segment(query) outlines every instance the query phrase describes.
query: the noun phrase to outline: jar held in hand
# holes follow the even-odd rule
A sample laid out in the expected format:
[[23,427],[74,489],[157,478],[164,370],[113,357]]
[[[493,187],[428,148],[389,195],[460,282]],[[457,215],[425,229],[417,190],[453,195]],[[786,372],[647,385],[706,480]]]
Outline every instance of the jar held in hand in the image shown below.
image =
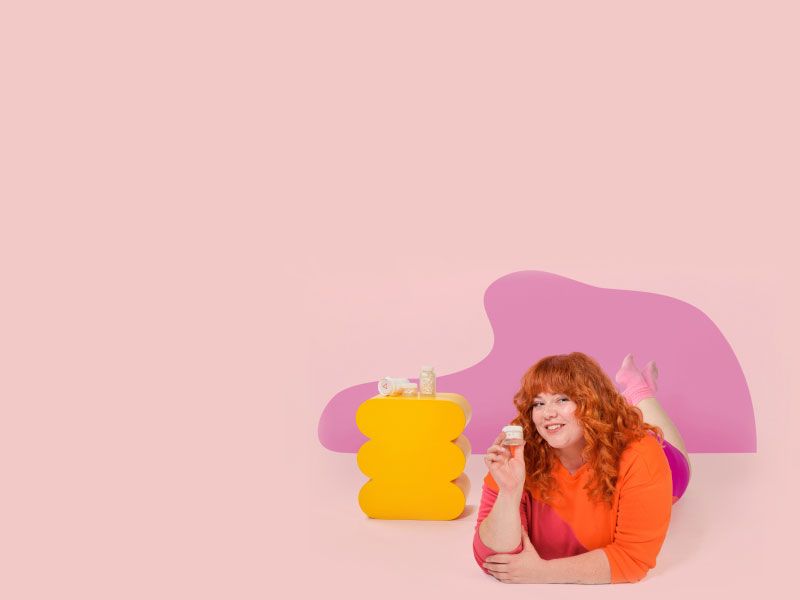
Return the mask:
[[514,456],[516,447],[522,445],[524,442],[523,426],[509,425],[502,428],[502,432],[506,435],[501,445],[509,447],[512,456]]

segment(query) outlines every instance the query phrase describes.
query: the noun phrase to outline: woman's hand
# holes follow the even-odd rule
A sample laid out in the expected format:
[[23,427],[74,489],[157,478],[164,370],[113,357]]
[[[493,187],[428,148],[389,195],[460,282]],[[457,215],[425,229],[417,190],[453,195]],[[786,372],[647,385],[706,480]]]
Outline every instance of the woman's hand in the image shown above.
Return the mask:
[[496,554],[487,557],[483,567],[488,570],[491,575],[503,583],[548,583],[548,561],[541,558],[528,537],[527,532],[523,530],[523,550],[518,554]]
[[[524,487],[525,477],[524,444],[513,447],[503,446],[502,442],[505,438],[505,433],[501,432],[487,451],[485,458],[485,462],[500,491],[521,496]],[[511,448],[513,448],[513,456]]]

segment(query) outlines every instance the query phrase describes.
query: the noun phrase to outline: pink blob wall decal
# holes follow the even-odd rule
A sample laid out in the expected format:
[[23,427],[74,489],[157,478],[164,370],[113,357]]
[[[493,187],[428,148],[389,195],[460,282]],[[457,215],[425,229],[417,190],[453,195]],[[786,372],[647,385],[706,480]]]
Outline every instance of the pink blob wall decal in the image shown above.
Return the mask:
[[[690,452],[756,452],[756,437],[753,407],[744,374],[734,352],[720,330],[701,310],[681,300],[653,293],[599,288],[543,271],[521,271],[505,275],[491,284],[485,293],[484,303],[494,334],[494,344],[488,355],[478,363],[453,374],[440,374],[436,381],[438,390],[463,394],[472,405],[472,417],[465,431],[475,453],[483,454],[499,431],[517,414],[512,402],[523,373],[542,356],[580,351],[594,357],[612,379],[625,355],[632,351],[640,367],[654,359],[660,371],[658,399],[680,430]],[[318,428],[319,439],[326,448],[340,452],[356,452],[366,439],[355,426],[355,413],[360,403],[377,394],[377,379],[345,389],[334,396],[323,411]]]

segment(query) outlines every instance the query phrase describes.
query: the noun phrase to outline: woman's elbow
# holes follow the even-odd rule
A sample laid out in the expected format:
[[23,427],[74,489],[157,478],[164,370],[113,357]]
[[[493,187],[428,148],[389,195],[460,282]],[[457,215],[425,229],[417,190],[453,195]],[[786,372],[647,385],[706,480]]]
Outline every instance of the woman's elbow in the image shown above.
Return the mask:
[[484,568],[485,558],[487,558],[481,555],[475,546],[473,546],[473,555],[478,566],[483,572],[488,574],[488,570]]

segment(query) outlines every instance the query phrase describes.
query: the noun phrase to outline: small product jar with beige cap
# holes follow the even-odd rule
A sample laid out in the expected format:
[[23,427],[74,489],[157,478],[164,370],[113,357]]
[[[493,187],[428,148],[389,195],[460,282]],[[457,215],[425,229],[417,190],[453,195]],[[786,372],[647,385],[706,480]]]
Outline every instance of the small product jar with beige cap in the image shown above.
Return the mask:
[[401,385],[402,393],[402,397],[407,398],[417,398],[419,395],[418,386],[414,383],[405,383]]

